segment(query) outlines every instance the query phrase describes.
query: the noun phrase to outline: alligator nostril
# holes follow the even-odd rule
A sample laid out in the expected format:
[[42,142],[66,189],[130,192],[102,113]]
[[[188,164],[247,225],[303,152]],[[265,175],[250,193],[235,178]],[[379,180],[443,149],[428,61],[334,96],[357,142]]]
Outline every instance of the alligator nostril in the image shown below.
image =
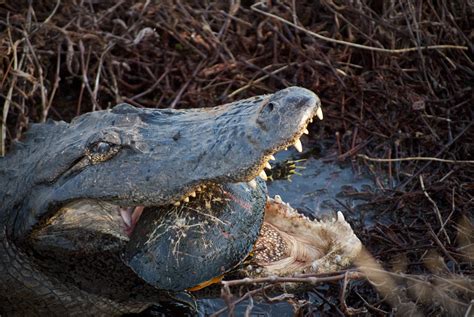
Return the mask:
[[269,113],[273,111],[275,107],[276,106],[274,102],[269,102],[265,104],[262,109],[262,112],[267,113]]
[[262,130],[267,131],[269,122],[273,116],[271,113],[274,110],[276,106],[275,102],[270,101],[266,100],[261,106],[259,114],[257,119],[256,120],[257,123]]
[[264,104],[263,104],[261,108],[260,113],[264,115],[271,113],[274,109],[276,105],[275,104],[274,102],[268,102]]
[[273,111],[274,107],[274,103],[273,102],[269,102],[266,106],[266,107],[269,112]]

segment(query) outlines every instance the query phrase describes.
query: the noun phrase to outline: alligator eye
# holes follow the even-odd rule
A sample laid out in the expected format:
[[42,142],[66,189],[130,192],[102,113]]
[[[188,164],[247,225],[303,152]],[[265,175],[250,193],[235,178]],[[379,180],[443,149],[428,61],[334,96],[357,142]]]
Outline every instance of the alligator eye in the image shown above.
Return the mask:
[[110,151],[111,147],[112,146],[108,143],[106,142],[97,142],[92,149],[93,152],[99,154],[105,154]]
[[100,141],[93,144],[88,148],[86,150],[86,155],[89,159],[92,164],[96,164],[110,159],[118,153],[120,147],[117,145],[102,141]]

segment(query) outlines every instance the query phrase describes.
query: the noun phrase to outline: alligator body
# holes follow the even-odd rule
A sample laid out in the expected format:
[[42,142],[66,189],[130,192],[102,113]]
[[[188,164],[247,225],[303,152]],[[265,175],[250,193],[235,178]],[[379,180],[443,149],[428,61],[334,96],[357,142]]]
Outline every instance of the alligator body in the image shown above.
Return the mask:
[[[123,103],[110,110],[87,113],[69,122],[51,122],[31,125],[23,143],[17,143],[6,157],[0,159],[0,310],[1,316],[20,315],[116,315],[139,312],[156,302],[175,301],[192,302],[190,291],[199,289],[233,269],[246,258],[260,237],[265,210],[268,206],[264,182],[257,177],[265,178],[264,170],[274,153],[291,145],[300,148],[299,138],[315,115],[322,117],[318,96],[306,89],[291,87],[269,95],[260,96],[212,108],[183,110],[139,109]],[[265,266],[267,257],[261,257],[260,265]],[[279,231],[278,222],[271,227]]]

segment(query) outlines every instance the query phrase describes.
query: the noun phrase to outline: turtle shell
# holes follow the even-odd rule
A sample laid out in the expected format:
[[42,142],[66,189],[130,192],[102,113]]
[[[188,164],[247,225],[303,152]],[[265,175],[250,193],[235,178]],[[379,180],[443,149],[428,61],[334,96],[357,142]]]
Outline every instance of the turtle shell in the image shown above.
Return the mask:
[[159,208],[146,208],[130,239],[123,256],[124,261],[144,280],[157,288],[172,291],[179,291],[189,289],[223,275],[241,262],[251,251],[257,239],[263,220],[266,198],[266,187],[264,181],[258,180],[254,189],[247,183],[231,183],[223,185],[208,187],[206,191],[199,193],[196,198],[181,206],[171,206]]

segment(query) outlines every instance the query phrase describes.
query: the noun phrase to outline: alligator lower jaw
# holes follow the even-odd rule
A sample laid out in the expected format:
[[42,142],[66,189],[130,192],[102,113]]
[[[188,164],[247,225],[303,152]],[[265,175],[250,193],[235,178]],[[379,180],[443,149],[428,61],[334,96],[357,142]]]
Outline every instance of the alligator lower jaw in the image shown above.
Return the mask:
[[[350,225],[345,219],[342,213],[338,212],[336,218],[328,220],[312,221],[292,208],[288,203],[283,202],[279,196],[275,196],[275,199],[268,198],[265,210],[265,219],[251,256],[245,261],[246,265],[240,272],[247,276],[256,277],[270,276],[274,275],[285,276],[303,273],[320,273],[333,272],[349,266],[359,253],[362,247],[361,242],[354,233]],[[126,233],[130,235],[143,210],[143,207],[128,208],[125,212],[121,207],[122,218],[126,214],[124,222]]]
[[[251,253],[251,244],[237,266],[225,273],[225,279],[231,278],[236,275],[247,277],[290,276],[303,273],[323,273],[337,271],[348,267],[358,255],[363,246],[339,211],[336,218],[326,221],[313,221],[300,214],[276,196],[275,199],[267,198],[263,223]],[[66,251],[74,253],[94,245],[97,250],[122,250],[134,238],[147,244],[149,240],[140,229],[154,226],[154,218],[161,213],[145,211],[133,235],[130,225],[125,222],[130,221],[135,224],[144,207],[121,208],[111,203],[88,200],[79,200],[68,204],[59,210],[55,217],[48,219],[48,225],[35,231],[34,236],[38,250],[48,250],[60,241],[60,246],[67,247]],[[223,195],[211,195],[212,187],[207,191],[199,194],[197,198],[185,206],[178,207],[168,205],[170,214],[176,214],[179,208],[185,213],[191,210],[200,213],[200,206],[213,197],[217,199],[226,199]],[[188,290],[195,291],[219,281],[217,273],[213,279],[198,283]],[[179,227],[179,217],[165,222],[165,227],[169,225]],[[213,201],[212,210],[216,209],[221,202]],[[247,244],[246,237],[234,236]],[[74,232],[78,230],[83,235],[78,239]],[[128,220],[123,220],[124,214],[131,215]],[[203,237],[207,235],[207,229],[199,234]],[[191,220],[195,225],[198,220]],[[172,228],[173,232],[181,232]],[[63,253],[62,249],[57,252]],[[249,251],[250,255],[245,258]]]
[[240,273],[248,277],[283,276],[306,273],[322,273],[333,272],[348,267],[360,252],[362,245],[341,212],[337,212],[337,217],[326,221],[311,220],[295,211],[289,204],[283,202],[277,195],[274,199],[269,198],[266,206],[264,222],[258,239],[251,255],[247,260]]

